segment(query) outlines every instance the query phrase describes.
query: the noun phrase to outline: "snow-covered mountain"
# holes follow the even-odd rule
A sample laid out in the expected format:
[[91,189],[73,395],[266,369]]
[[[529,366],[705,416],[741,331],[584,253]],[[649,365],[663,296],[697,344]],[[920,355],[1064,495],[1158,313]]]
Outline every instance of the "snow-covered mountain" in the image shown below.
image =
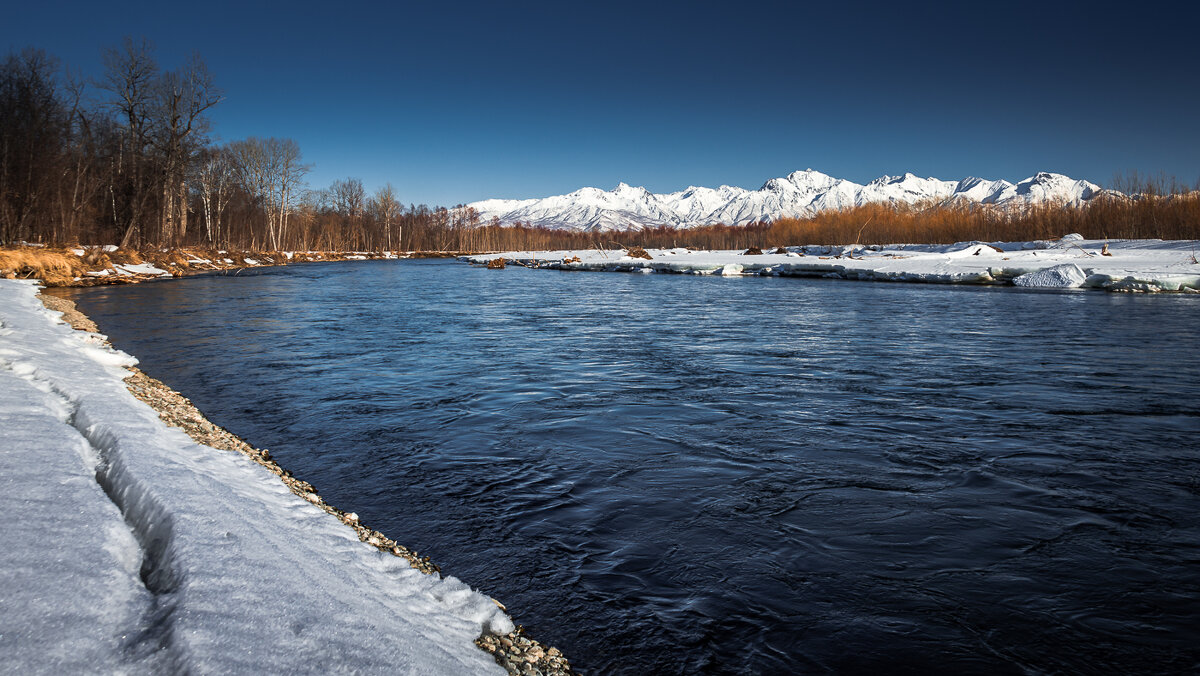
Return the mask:
[[523,200],[490,199],[466,205],[478,211],[484,224],[496,218],[503,224],[524,223],[532,225],[574,230],[603,231],[662,226],[691,227],[716,224],[741,225],[759,221],[767,222],[783,217],[804,217],[821,211],[875,203],[909,203],[962,200],[981,204],[1018,205],[1053,201],[1077,205],[1102,192],[1096,184],[1045,171],[1015,184],[1002,180],[992,181],[976,178],[951,181],[918,177],[908,172],[902,176],[884,176],[862,185],[809,169],[769,180],[758,191],[723,185],[715,189],[692,186],[678,192],[658,194],[622,183],[610,191],[587,187],[565,195]]

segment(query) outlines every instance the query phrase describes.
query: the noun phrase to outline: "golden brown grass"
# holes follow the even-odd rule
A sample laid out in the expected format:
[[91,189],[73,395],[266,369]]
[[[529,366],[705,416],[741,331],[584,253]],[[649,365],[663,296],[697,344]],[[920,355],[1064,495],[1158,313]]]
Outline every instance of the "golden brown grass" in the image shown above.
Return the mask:
[[82,274],[87,268],[82,259],[68,250],[27,247],[0,249],[0,276],[8,278],[39,278],[48,286],[56,286],[69,283]]

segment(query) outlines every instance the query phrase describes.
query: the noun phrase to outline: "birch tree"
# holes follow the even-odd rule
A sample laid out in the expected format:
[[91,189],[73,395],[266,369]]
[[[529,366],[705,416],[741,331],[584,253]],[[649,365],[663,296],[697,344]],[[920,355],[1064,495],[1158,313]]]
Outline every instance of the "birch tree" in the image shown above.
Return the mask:
[[222,242],[222,219],[233,192],[236,177],[235,166],[228,147],[216,147],[202,152],[196,177],[198,190],[204,214],[206,240],[215,247]]
[[271,138],[267,142],[267,152],[271,159],[270,166],[275,170],[272,178],[273,200],[277,211],[278,237],[274,245],[277,250],[281,243],[288,243],[288,218],[301,196],[304,176],[311,168],[301,162],[301,151],[295,140]]

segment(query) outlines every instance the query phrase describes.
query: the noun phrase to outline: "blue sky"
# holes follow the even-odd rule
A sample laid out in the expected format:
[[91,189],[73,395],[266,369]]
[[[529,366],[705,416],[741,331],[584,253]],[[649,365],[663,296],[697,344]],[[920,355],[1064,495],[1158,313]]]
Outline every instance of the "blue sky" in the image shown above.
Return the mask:
[[1192,3],[1141,3],[1114,7],[1099,3],[852,3],[814,8],[798,3],[498,3],[344,3],[297,1],[269,6],[252,3],[46,3],[6,9],[0,27],[0,48],[41,47],[84,74],[99,76],[100,50],[127,35],[151,39],[163,67],[176,67],[192,50],[201,53],[227,98],[213,113],[214,133],[227,140],[253,135],[295,138],[314,169],[309,182],[316,187],[353,175],[372,188],[390,180],[406,203],[450,204],[492,197],[537,197],[623,181],[659,192],[720,183],[756,188],[769,178],[809,167],[858,182],[906,171],[949,179],[970,175],[1016,180],[1046,169],[1108,185],[1116,173],[1165,173],[1191,184],[1200,178],[1200,43],[1193,34],[1200,12]]

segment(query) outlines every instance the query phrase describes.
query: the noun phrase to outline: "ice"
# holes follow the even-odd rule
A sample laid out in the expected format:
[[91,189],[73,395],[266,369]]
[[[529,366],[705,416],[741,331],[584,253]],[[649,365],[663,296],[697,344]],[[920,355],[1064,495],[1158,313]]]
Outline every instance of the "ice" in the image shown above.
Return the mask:
[[[1023,242],[962,242],[954,244],[897,244],[881,246],[830,245],[791,247],[786,253],[744,256],[741,251],[691,251],[676,249],[650,249],[651,260],[630,257],[611,251],[589,250],[569,251],[511,252],[463,257],[470,262],[483,263],[497,256],[543,268],[556,269],[693,274],[799,276],[882,281],[964,284],[1014,284],[1055,288],[1093,288],[1120,291],[1200,291],[1200,266],[1193,253],[1200,248],[1200,242],[1149,240],[1085,240],[1073,235],[1058,240]],[[578,256],[579,262],[563,263]],[[1109,255],[1101,254],[1106,243]]]
[[1087,276],[1078,265],[1072,263],[1059,265],[1018,276],[1011,281],[1017,286],[1028,287],[1063,288],[1079,288],[1086,282]]
[[137,542],[118,509],[94,479],[99,458],[69,421],[71,410],[66,401],[2,366],[10,357],[9,335],[0,346],[0,454],[0,506],[4,511],[4,550],[0,557],[0,664],[9,672],[95,673],[120,671],[124,661],[119,648],[150,611],[154,599],[137,577],[140,558]]
[[424,575],[399,559],[360,542],[349,527],[292,493],[272,474],[240,455],[198,445],[131,396],[122,381],[131,357],[94,343],[38,303],[33,283],[0,279],[0,504],[5,512],[4,549],[0,556],[0,663],[11,673],[183,672],[222,673],[298,672],[505,673],[472,641],[484,632],[508,633],[513,623],[491,600],[457,580]]
[[120,275],[131,275],[135,274],[148,275],[153,275],[171,277],[170,273],[149,263],[144,263],[140,264],[118,264],[113,266]]

